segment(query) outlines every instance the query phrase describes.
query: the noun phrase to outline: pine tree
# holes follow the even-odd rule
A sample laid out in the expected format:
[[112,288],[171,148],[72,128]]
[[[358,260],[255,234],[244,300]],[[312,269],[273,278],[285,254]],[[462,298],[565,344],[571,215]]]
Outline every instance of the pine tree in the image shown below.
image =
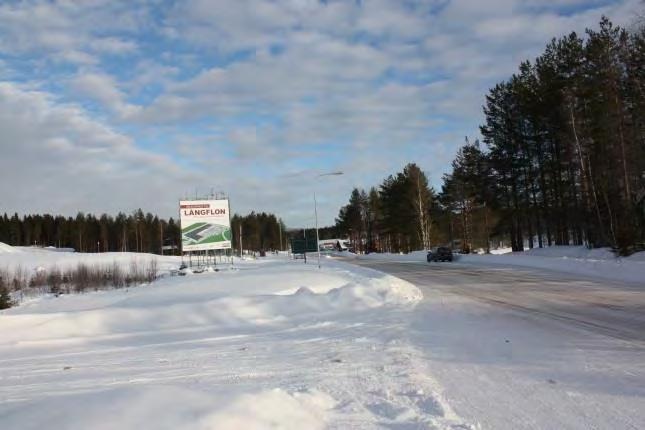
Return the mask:
[[452,163],[452,173],[443,176],[444,183],[442,189],[442,201],[448,210],[454,213],[460,221],[461,241],[461,251],[470,252],[473,247],[473,217],[476,210],[485,208],[485,205],[489,199],[489,193],[488,174],[486,170],[487,163],[484,155],[480,149],[478,140],[471,145],[466,138],[466,144],[459,150],[455,159]]
[[612,245],[627,254],[634,243],[645,239],[643,210],[636,191],[645,187],[644,102],[643,92],[644,68],[643,29],[633,34],[612,25],[608,19],[603,18],[597,31],[587,30],[587,40],[583,40],[574,33],[552,41],[534,63],[524,62],[520,65],[518,73],[490,90],[484,108],[485,122],[480,129],[488,151],[486,156],[493,184],[491,188],[493,199],[487,199],[487,204],[495,204],[500,217],[498,228],[506,231],[514,250],[522,250],[526,240],[531,248],[536,235],[538,246],[557,244],[587,244],[594,247]]
[[354,188],[350,196],[349,202],[346,206],[342,207],[336,220],[336,224],[341,232],[349,236],[351,244],[356,251],[361,252],[364,250],[366,227],[367,223],[365,218],[366,196],[364,191]]
[[350,195],[349,203],[341,208],[337,217],[335,230],[342,235],[348,235],[357,252],[385,251],[394,252],[428,248],[430,244],[434,191],[429,187],[426,175],[416,164],[410,163],[400,172],[385,179],[378,190],[374,187],[368,192],[355,188]]

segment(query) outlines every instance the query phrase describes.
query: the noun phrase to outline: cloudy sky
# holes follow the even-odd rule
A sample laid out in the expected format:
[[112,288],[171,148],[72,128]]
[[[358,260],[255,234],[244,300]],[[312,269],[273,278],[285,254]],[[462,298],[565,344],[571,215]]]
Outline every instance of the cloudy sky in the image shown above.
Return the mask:
[[[640,0],[261,0],[204,0],[170,1],[61,0],[55,1],[0,1],[0,211],[25,213],[130,212],[138,207],[165,216],[176,215],[178,198],[220,190],[229,193],[233,210],[242,214],[254,209],[275,212],[292,227],[313,224],[313,191],[317,192],[322,225],[331,223],[353,187],[372,187],[410,161],[421,165],[437,188],[464,136],[476,137],[486,89],[513,73],[520,61],[536,56],[551,37],[595,26],[603,13],[619,25],[629,24],[643,7]],[[328,171],[344,171],[344,176],[315,178]]]

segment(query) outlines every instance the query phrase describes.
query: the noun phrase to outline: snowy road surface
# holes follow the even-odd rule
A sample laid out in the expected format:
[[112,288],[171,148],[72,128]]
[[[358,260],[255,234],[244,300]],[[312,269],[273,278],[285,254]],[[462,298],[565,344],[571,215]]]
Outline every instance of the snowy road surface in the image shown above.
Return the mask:
[[470,421],[480,423],[483,428],[572,429],[645,429],[645,287],[641,285],[579,278],[575,275],[519,268],[485,267],[462,264],[355,260],[355,264],[376,269],[414,283],[424,294],[424,300],[416,308],[409,332],[416,345],[425,351],[429,368],[445,390],[444,394],[456,413]]

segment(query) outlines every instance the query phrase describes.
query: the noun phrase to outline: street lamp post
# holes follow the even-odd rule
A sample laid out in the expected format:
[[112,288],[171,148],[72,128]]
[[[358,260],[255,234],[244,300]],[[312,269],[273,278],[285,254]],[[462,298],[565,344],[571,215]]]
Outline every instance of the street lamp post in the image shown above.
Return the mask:
[[318,262],[318,267],[320,270],[321,266],[321,256],[319,240],[318,220],[317,215],[317,206],[316,195],[315,190],[313,194],[314,198],[315,219],[316,237],[317,252]]
[[[313,194],[314,198],[315,221],[316,237],[317,254],[318,260],[318,268],[321,269],[321,255],[319,241],[319,231],[318,227],[317,208],[317,203],[315,189]],[[338,171],[334,172],[331,172],[317,175],[316,178],[327,176],[336,176],[343,175],[343,171]]]

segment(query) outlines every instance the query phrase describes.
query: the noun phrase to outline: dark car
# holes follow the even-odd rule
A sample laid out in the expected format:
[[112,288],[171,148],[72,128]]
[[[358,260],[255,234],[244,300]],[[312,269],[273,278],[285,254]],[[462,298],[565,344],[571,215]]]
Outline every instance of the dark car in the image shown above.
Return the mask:
[[427,255],[427,261],[430,262],[443,261],[447,261],[452,262],[453,258],[452,249],[445,247],[439,247],[433,251],[429,251]]

